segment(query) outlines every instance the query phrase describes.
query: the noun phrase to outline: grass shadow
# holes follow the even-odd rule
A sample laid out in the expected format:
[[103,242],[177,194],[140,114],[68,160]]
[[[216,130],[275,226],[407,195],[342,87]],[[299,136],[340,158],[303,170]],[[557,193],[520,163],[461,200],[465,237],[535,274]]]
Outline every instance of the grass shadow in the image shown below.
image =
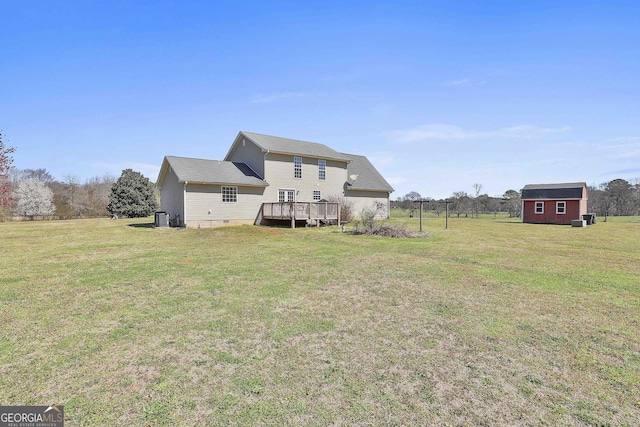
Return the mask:
[[153,222],[151,223],[136,223],[128,224],[128,226],[136,228],[154,228],[155,226]]

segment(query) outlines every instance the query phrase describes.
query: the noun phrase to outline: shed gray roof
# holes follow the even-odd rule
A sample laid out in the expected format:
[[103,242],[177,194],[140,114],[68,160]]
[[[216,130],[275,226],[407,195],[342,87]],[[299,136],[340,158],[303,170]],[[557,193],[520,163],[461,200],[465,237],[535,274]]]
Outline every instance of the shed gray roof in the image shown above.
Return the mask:
[[244,163],[200,159],[172,156],[165,156],[166,161],[176,174],[179,182],[184,182],[208,184],[228,184],[265,187],[270,185],[258,176],[249,166]]
[[265,151],[287,154],[291,154],[317,158],[338,160],[345,161],[350,160],[343,155],[323,144],[286,138],[265,135],[249,132],[242,131],[240,134],[252,141]]
[[[365,156],[342,153],[341,154],[351,160],[347,167],[348,183],[350,190],[373,191],[384,191],[389,193],[394,191],[390,185],[370,162]],[[353,179],[354,175],[358,178]]]
[[576,183],[537,184],[533,184],[525,185],[522,190],[521,198],[529,200],[535,199],[539,200],[546,199],[577,199],[586,198],[586,182],[578,182]]

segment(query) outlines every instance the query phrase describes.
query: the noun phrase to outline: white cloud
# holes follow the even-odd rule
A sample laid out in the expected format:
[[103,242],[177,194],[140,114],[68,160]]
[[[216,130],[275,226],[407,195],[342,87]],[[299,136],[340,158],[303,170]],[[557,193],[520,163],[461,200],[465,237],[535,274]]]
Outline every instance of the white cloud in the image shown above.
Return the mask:
[[628,177],[635,175],[636,176],[640,176],[640,168],[636,167],[637,168],[633,168],[618,170],[608,171],[603,173],[602,176],[616,176],[625,175]]
[[625,151],[620,154],[619,154],[617,158],[623,160],[640,160],[640,149],[636,149],[638,150]]
[[521,125],[491,130],[485,130],[465,129],[459,126],[444,124],[430,124],[412,128],[388,132],[387,135],[392,141],[400,143],[408,143],[432,140],[463,140],[474,139],[478,140],[495,139],[530,139],[539,138],[547,135],[563,133],[570,131],[570,127],[566,126],[558,128],[545,128],[529,125]]
[[478,87],[483,85],[487,82],[484,80],[473,80],[468,78],[464,78],[466,79],[450,80],[441,83],[441,86],[446,87],[471,86]]
[[467,85],[471,83],[471,79],[461,79],[457,80],[451,80],[443,82],[441,85],[447,87],[453,87],[458,86]]
[[375,152],[367,155],[368,160],[378,169],[393,165],[396,163],[396,158],[394,152]]
[[153,182],[157,179],[160,169],[160,165],[147,164],[143,163],[134,163],[128,168],[138,171],[148,178]]
[[257,94],[252,97],[250,101],[252,103],[269,103],[285,99],[305,98],[318,96],[316,93],[304,92],[279,92],[281,93],[261,94]]
[[331,74],[320,77],[320,80],[327,83],[336,84],[343,84],[350,83],[357,80],[360,76],[360,73],[348,72],[349,73],[335,74]]
[[621,137],[610,140],[607,144],[603,144],[603,149],[607,152],[614,154],[614,159],[624,161],[634,161],[640,159],[640,137]]
[[524,184],[584,181],[592,183],[619,177],[629,179],[639,176],[640,146],[640,137],[631,136],[607,139],[599,139],[579,132],[568,126],[546,127],[523,124],[505,127],[483,128],[464,127],[445,123],[433,123],[424,125],[390,131],[383,134],[387,139],[387,150],[379,152],[382,159],[387,151],[392,153],[394,162],[381,168],[381,172],[396,190],[391,197],[400,197],[411,191],[417,191],[423,195],[438,198],[450,196],[454,190],[472,192],[472,184],[476,182],[483,184],[483,191],[491,195],[498,195],[509,189],[519,190]]
[[615,144],[622,145],[634,144],[632,145],[640,144],[640,137],[619,137],[617,138],[612,139],[608,142]]
[[386,178],[386,181],[395,189],[407,182],[408,182],[407,178],[399,176],[391,176]]
[[407,143],[426,140],[459,139],[465,139],[473,136],[470,133],[457,126],[442,124],[431,124],[403,130],[393,131],[389,133],[390,138],[398,142]]
[[92,164],[92,167],[98,170],[104,170],[118,178],[124,169],[131,169],[140,173],[151,180],[153,183],[157,179],[160,169],[160,165],[132,162],[127,162],[122,164],[108,163],[100,163]]

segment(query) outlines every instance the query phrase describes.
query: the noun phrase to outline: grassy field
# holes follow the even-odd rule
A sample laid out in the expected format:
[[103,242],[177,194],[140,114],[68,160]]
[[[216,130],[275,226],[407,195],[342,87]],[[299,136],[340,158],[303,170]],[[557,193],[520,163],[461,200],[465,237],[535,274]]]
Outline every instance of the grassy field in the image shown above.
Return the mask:
[[[515,220],[492,216],[478,219],[450,219],[448,231],[444,229],[444,218],[425,218],[424,227],[429,239],[391,239],[350,235],[335,228],[289,230],[248,226],[210,230],[150,229],[149,219],[0,223],[0,405],[64,405],[67,425],[466,425],[633,426],[640,421],[640,218],[614,218],[587,228],[522,224]],[[392,222],[418,230],[417,218],[395,217]]]

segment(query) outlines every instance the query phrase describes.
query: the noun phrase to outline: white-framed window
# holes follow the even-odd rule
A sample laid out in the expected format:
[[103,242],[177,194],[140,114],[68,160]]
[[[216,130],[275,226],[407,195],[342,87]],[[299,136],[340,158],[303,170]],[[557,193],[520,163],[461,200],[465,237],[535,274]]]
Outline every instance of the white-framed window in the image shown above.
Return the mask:
[[543,214],[544,212],[544,202],[535,202],[535,208],[534,212],[537,214]]
[[223,203],[236,203],[237,201],[238,191],[236,186],[222,186],[221,188],[222,200]]
[[565,214],[566,212],[566,202],[564,201],[557,201],[556,204],[556,214]]
[[321,191],[319,190],[313,190],[313,199],[314,201],[318,201],[321,200]]
[[318,179],[324,181],[326,178],[326,160],[318,160]]
[[279,202],[294,202],[295,198],[296,190],[290,189],[279,189],[278,192],[278,196]]
[[294,178],[299,179],[303,178],[302,177],[302,158],[300,157],[294,157]]

